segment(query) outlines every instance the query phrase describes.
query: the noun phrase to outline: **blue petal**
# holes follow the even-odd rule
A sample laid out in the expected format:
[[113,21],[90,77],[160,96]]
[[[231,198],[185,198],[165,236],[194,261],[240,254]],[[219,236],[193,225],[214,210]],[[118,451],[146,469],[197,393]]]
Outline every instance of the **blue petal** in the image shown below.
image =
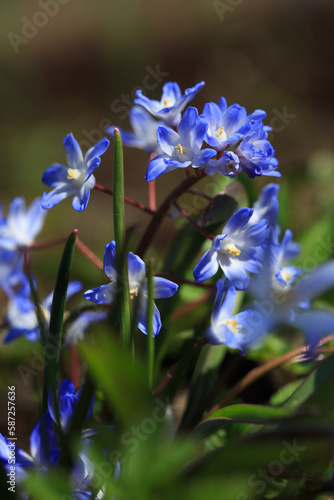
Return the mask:
[[63,141],[63,144],[65,149],[69,167],[73,169],[81,169],[83,165],[83,157],[81,149],[78,143],[74,137],[72,133],[66,135]]
[[72,205],[75,210],[79,212],[84,211],[86,208],[89,200],[90,194],[90,188],[86,185],[88,184],[84,183],[78,192],[74,196],[72,201]]
[[235,304],[236,298],[236,294],[237,296],[236,290],[234,286],[231,286],[227,289],[226,294],[221,310],[224,316],[228,318],[231,314]]
[[246,226],[253,213],[253,210],[248,208],[241,208],[235,212],[226,224],[224,228],[224,233],[228,234],[243,230]]
[[55,187],[60,183],[67,183],[68,181],[68,168],[65,166],[61,164],[54,164],[48,168],[44,173],[42,177],[42,182],[48,186],[51,187]]
[[180,141],[179,134],[170,128],[164,126],[160,126],[157,130],[157,139],[159,144],[161,148],[167,155],[172,156],[174,152],[176,146]]
[[217,253],[212,246],[201,258],[195,267],[193,273],[196,282],[204,281],[210,278],[215,275],[219,268]]
[[215,150],[207,148],[202,150],[193,158],[192,163],[192,167],[197,168],[203,166],[211,158],[217,154]]
[[148,165],[147,170],[145,177],[145,179],[149,182],[156,179],[157,178],[163,174],[170,171],[175,169],[174,165],[169,165],[164,162],[164,155],[159,155],[150,161]]
[[87,151],[85,157],[85,162],[88,169],[90,169],[92,163],[95,163],[96,158],[101,156],[108,149],[110,142],[105,136],[102,140],[101,140]]
[[52,208],[57,204],[62,201],[76,192],[76,187],[72,185],[68,186],[64,185],[64,186],[54,188],[53,190],[48,193],[44,192],[42,196],[41,205],[43,209],[48,209]]
[[296,303],[303,302],[306,300],[312,301],[313,299],[331,289],[334,287],[334,260],[330,260],[311,271],[309,275],[304,278],[300,280],[295,289],[295,299]]
[[154,282],[154,298],[158,299],[171,297],[175,294],[178,289],[178,285],[171,281],[167,279],[160,277],[155,277],[153,278]]
[[[194,107],[189,107],[185,112],[182,118],[178,127],[178,133],[181,140],[181,144],[192,146],[189,142],[189,137],[196,124],[196,122],[198,115],[198,110]],[[202,138],[202,142],[205,133],[205,131]]]
[[247,228],[243,233],[242,237],[244,242],[250,247],[255,247],[261,245],[264,241],[267,235],[268,231],[268,225],[266,220],[262,220],[261,222],[252,225]]
[[41,197],[37,197],[31,204],[27,210],[26,217],[27,215],[27,225],[31,234],[35,236],[41,231],[44,221],[46,214],[46,212],[42,209],[41,204]]
[[104,271],[106,275],[114,281],[118,280],[117,279],[116,260],[116,245],[115,241],[111,241],[110,243],[106,245],[104,253]]
[[[140,300],[137,315],[136,321],[140,330],[147,336],[147,300]],[[159,332],[161,328],[161,320],[160,313],[156,305],[154,304],[152,323],[153,336],[155,337]]]
[[330,311],[318,309],[313,309],[313,310],[306,312],[296,314],[295,320],[296,324],[300,326],[305,333],[307,338],[307,343],[311,344],[311,348],[317,345],[323,336],[334,333],[334,314]]
[[96,288],[88,290],[84,293],[84,298],[89,301],[99,304],[110,304],[114,301],[115,289],[113,282],[109,284],[100,286]]
[[141,258],[129,251],[127,258],[128,270],[128,275],[130,290],[134,288],[134,289],[143,285],[144,283],[146,267],[145,264]]

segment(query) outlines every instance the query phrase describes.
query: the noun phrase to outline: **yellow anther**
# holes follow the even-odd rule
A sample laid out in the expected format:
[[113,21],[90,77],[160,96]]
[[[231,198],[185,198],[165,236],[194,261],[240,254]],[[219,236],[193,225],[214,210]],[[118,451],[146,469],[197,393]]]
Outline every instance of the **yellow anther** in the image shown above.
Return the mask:
[[233,243],[231,243],[227,245],[226,249],[228,253],[234,256],[239,256],[241,252],[240,251]]
[[238,322],[237,318],[233,320],[227,320],[225,321],[225,325],[234,332],[237,334],[242,326],[243,325],[238,324]]
[[68,172],[67,177],[69,180],[76,180],[80,177],[81,173],[78,169],[76,169],[68,168]]
[[286,271],[282,271],[281,274],[281,275],[283,279],[286,284],[293,278],[291,274],[290,273]]
[[167,98],[163,100],[163,103],[164,107],[170,107],[172,104],[171,100],[168,96]]
[[225,131],[224,127],[222,127],[218,129],[217,130],[215,133],[215,137],[222,142],[223,141],[227,139],[227,135]]
[[135,288],[134,290],[130,290],[130,296],[131,300],[136,296],[138,296],[138,292]]
[[178,153],[183,155],[185,154],[183,146],[181,144],[177,144],[179,145],[175,146],[175,150],[176,149]]

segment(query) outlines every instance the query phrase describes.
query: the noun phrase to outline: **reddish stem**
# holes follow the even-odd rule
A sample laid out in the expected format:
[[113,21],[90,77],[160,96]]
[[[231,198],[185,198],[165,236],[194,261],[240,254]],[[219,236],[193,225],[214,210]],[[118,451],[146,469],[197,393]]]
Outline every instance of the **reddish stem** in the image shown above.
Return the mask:
[[173,201],[175,200],[184,193],[194,184],[200,180],[205,174],[204,170],[197,171],[197,176],[193,176],[185,179],[167,196],[155,213],[150,222],[142,238],[137,247],[136,254],[143,257],[150,244],[153,239],[162,219],[165,215]]
[[174,200],[173,204],[182,216],[199,232],[204,236],[212,240],[214,239],[214,236],[212,234],[208,233],[199,226],[198,225],[180,205],[175,201]]
[[[133,206],[151,215],[155,215],[155,210],[152,209],[139,202],[136,201],[126,196],[124,196],[124,201],[132,206]],[[94,187],[98,190],[107,194],[111,196],[113,196],[113,192],[111,189],[107,188],[106,187],[96,183]]]
[[[210,409],[206,415],[204,420],[210,415],[226,405],[229,401],[237,396],[253,383],[262,376],[271,371],[285,364],[292,362],[294,358],[298,358],[302,354],[308,350],[308,346],[301,346],[278,357],[253,369],[249,372],[234,386],[225,395],[219,402]],[[322,352],[321,346],[334,339],[334,335],[330,335],[320,340],[317,352]]]
[[148,182],[148,189],[149,203],[149,207],[152,212],[155,212],[156,210],[156,192],[155,187],[156,185],[155,180],[151,180],[153,181]]

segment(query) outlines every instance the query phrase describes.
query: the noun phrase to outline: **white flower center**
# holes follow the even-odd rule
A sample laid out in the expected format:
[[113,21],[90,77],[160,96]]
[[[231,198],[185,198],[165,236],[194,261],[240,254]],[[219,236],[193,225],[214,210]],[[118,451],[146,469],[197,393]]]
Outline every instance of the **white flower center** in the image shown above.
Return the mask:
[[220,142],[222,142],[226,140],[227,139],[227,135],[225,131],[224,127],[220,127],[222,128],[217,129],[215,133],[214,132],[214,137]]
[[84,180],[85,173],[78,169],[76,169],[68,168],[68,171],[67,178],[72,181],[77,185],[80,186],[83,184]]

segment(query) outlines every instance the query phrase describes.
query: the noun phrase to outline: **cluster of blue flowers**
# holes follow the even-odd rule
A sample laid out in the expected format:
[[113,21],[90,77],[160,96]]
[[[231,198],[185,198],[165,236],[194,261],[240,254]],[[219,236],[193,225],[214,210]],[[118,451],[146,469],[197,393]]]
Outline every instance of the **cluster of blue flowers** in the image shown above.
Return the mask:
[[[311,351],[323,336],[334,331],[334,314],[329,310],[312,307],[313,300],[334,286],[334,261],[327,262],[310,271],[295,267],[291,261],[300,251],[289,229],[282,235],[277,223],[279,184],[269,183],[261,192],[253,208],[243,207],[237,210],[225,224],[220,233],[212,237],[211,245],[202,255],[193,270],[194,284],[209,280],[216,292],[210,326],[204,331],[208,342],[214,345],[223,344],[240,352],[256,347],[264,336],[283,325],[289,325],[303,331]],[[203,81],[182,93],[177,83],[169,82],[164,85],[161,100],[151,100],[139,90],[129,115],[133,131],[120,131],[124,145],[141,149],[150,157],[145,178],[149,183],[169,171],[182,168],[191,176],[191,167],[209,176],[219,174],[232,179],[243,173],[252,178],[263,175],[279,177],[274,150],[268,139],[270,128],[262,123],[267,113],[258,109],[250,114],[239,104],[228,105],[222,96],[218,103],[206,103],[202,113],[188,104],[204,86]],[[80,213],[87,208],[91,190],[96,184],[94,173],[109,145],[109,140],[105,137],[84,154],[72,134],[68,134],[63,140],[68,166],[55,163],[45,171],[42,180],[52,190],[35,199],[27,209],[23,198],[14,198],[5,217],[0,211],[0,286],[9,297],[5,320],[6,333],[3,340],[6,344],[23,336],[32,343],[41,339],[35,304],[31,297],[31,283],[35,278],[28,280],[24,265],[28,252],[35,244],[35,239],[43,227],[46,211],[72,195],[72,207]],[[31,456],[16,448],[17,479],[24,478],[28,468],[46,469],[59,463],[60,449],[54,427],[59,411],[61,428],[66,435],[80,392],[67,380],[60,385],[57,412],[51,395],[48,402],[48,410],[35,425],[30,440]],[[136,322],[141,333],[148,334],[148,287],[145,262],[139,256],[130,251],[127,255],[128,286]],[[116,269],[116,242],[112,241],[106,245],[104,253],[104,271],[110,282],[83,292],[84,299],[99,306],[115,303],[120,284]],[[89,457],[90,434],[87,430],[83,435],[81,452],[72,472],[73,496],[79,500],[91,498],[90,487],[95,470]],[[67,343],[75,343],[92,322],[107,319],[107,308],[93,306],[93,310],[82,312],[66,328]],[[178,289],[178,284],[156,275],[153,279],[154,299],[172,298]],[[6,470],[11,444],[0,434],[0,460]],[[53,292],[39,304],[48,331]],[[159,335],[162,325],[159,309],[154,303],[152,323],[153,336]],[[77,280],[68,285],[67,297],[79,292],[83,286]],[[236,306],[237,298],[247,290],[246,309],[239,311]],[[113,136],[115,128],[111,127],[106,131]],[[91,417],[94,401],[86,418]],[[117,466],[114,478],[120,473]]]
[[[45,472],[49,468],[58,466],[60,461],[60,445],[53,426],[57,421],[55,406],[50,393],[47,411],[38,419],[30,435],[30,455],[15,444],[15,464],[16,480],[20,486],[27,477],[27,470],[40,470]],[[95,470],[91,453],[94,436],[98,431],[91,429],[84,429],[81,433],[80,448],[76,462],[72,468],[71,479],[73,498],[77,500],[93,499],[93,495],[89,489],[94,479]],[[82,391],[82,386],[77,392],[71,380],[64,380],[59,387],[57,402],[62,432],[66,435],[69,429],[73,415]],[[9,463],[13,463],[9,459],[11,448],[13,442],[6,438],[0,433],[0,463],[7,473],[9,470]],[[94,407],[94,397],[92,398],[86,417],[87,422],[91,417]],[[114,479],[117,480],[120,470],[120,463],[116,460],[114,471]],[[99,497],[103,494],[103,485],[100,492]]]
[[[251,178],[262,175],[281,176],[276,170],[278,162],[274,156],[275,152],[268,139],[268,133],[272,129],[262,123],[267,113],[261,110],[256,110],[249,115],[243,107],[237,104],[228,106],[223,96],[218,104],[211,102],[205,104],[202,115],[195,107],[188,107],[182,116],[182,112],[186,106],[204,86],[202,82],[186,90],[183,95],[177,83],[169,82],[164,85],[161,101],[151,100],[144,96],[141,90],[137,91],[137,97],[134,101],[135,106],[130,110],[130,121],[134,132],[120,131],[125,145],[142,149],[149,154],[158,155],[150,161],[145,178],[150,181],[171,170],[190,167],[196,168],[203,167],[208,175],[221,174],[232,178],[244,171]],[[114,128],[110,127],[106,130],[112,135]]]

